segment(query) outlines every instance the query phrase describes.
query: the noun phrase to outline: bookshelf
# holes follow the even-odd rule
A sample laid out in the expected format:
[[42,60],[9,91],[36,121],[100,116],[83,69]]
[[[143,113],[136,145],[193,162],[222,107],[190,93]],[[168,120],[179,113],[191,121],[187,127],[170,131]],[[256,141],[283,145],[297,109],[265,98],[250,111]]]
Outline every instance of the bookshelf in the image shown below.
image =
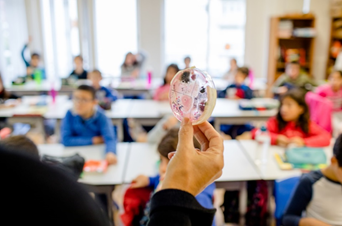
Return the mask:
[[328,57],[326,69],[326,74],[325,78],[328,78],[329,75],[333,70],[334,65],[338,54],[341,50],[342,46],[342,1],[335,0],[330,2],[332,3],[330,5],[331,25],[330,40],[328,52]]
[[313,14],[289,14],[276,17],[272,17],[270,20],[270,31],[268,61],[268,88],[270,88],[278,77],[285,72],[286,63],[290,61],[298,61],[305,72],[312,76],[312,68],[315,37],[316,33],[315,28],[315,18]]

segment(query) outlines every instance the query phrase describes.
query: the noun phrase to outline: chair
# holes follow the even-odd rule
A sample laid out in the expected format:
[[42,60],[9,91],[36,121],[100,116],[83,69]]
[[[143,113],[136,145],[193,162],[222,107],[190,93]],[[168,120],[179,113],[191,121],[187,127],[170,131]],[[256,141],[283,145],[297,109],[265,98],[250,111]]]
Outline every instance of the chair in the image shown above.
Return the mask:
[[306,103],[308,104],[310,112],[310,119],[327,131],[330,132],[332,131],[332,102],[327,99],[316,94],[312,92],[308,92],[305,97]]
[[275,180],[274,185],[274,194],[276,206],[274,215],[276,220],[276,225],[281,225],[282,223],[282,218],[290,198],[299,181],[300,177],[293,177],[288,179],[280,180]]

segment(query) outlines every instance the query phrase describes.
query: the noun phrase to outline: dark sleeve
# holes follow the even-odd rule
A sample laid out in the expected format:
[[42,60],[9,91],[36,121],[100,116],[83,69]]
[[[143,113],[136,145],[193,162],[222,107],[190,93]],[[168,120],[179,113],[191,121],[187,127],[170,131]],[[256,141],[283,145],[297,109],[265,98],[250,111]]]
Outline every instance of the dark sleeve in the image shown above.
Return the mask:
[[26,44],[25,44],[21,52],[21,56],[27,68],[28,67],[30,66],[30,64],[25,58],[24,53],[28,45]]
[[306,174],[301,177],[300,181],[291,198],[289,202],[285,212],[283,216],[283,225],[290,226],[298,226],[302,215],[302,212],[306,210],[306,208],[311,200],[312,196],[312,186],[313,182],[311,178],[310,179],[309,174]]
[[[1,214],[1,225],[24,225],[29,226],[33,225],[58,226],[69,226],[76,225],[81,226],[110,225],[107,215],[101,210],[99,205],[92,198],[82,185],[77,182],[64,172],[56,168],[53,168],[40,162],[37,157],[35,159],[32,153],[25,152],[21,153],[7,150],[0,145],[1,161],[0,175],[7,175],[2,179],[0,192],[1,204],[0,208]],[[18,209],[26,208],[28,212],[18,220]],[[23,189],[30,189],[25,191],[25,197],[23,194]]]
[[227,92],[228,89],[235,86],[232,85],[232,84],[228,86],[227,85],[226,89],[223,90],[218,93],[218,98],[226,98]]
[[163,226],[161,225],[170,226],[211,226],[213,221],[216,210],[203,208],[197,201],[194,196],[184,191],[179,190],[175,189],[166,189],[155,193],[151,200],[150,220],[148,225],[155,226]]
[[252,99],[253,97],[253,91],[247,86],[243,86],[245,87],[242,87],[244,91],[245,100],[246,99]]

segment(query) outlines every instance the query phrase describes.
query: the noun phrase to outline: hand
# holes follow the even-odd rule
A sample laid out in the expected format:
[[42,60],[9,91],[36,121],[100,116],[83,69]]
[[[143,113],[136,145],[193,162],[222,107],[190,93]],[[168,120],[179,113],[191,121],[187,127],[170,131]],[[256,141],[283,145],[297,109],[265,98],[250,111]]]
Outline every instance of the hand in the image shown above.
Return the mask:
[[103,136],[96,136],[92,138],[92,143],[95,144],[103,144],[104,142],[103,138],[101,137]]
[[175,126],[178,122],[178,120],[173,116],[171,116],[163,125],[163,129],[166,130],[168,130]]
[[150,181],[149,182],[149,177],[144,175],[140,175],[138,176],[131,182],[131,186],[129,187],[134,188],[138,188],[147,187],[149,185]]
[[105,158],[109,165],[112,165],[117,163],[117,157],[114,153],[110,152],[106,154],[106,158]]
[[[184,118],[180,128],[178,145],[176,153],[170,153],[168,157],[171,159],[168,165],[164,180],[163,179],[162,190],[167,189],[177,189],[185,191],[195,196],[201,192],[205,188],[221,176],[224,164],[223,153],[224,150],[223,141],[220,135],[208,122],[204,122],[201,124],[193,126],[191,122],[188,118]],[[194,134],[201,146],[201,151],[194,148],[193,141]]]
[[277,92],[279,94],[283,94],[287,92],[288,90],[289,89],[285,86],[281,86],[283,87],[278,87]]
[[290,143],[289,137],[288,139],[286,136],[282,135],[278,135],[277,138],[277,145],[285,147]]
[[169,92],[165,92],[167,93],[161,93],[163,94],[159,95],[159,99],[160,101],[164,101],[169,100]]
[[304,139],[300,137],[294,137],[290,139],[290,143],[292,143],[299,147],[303,147],[305,144]]

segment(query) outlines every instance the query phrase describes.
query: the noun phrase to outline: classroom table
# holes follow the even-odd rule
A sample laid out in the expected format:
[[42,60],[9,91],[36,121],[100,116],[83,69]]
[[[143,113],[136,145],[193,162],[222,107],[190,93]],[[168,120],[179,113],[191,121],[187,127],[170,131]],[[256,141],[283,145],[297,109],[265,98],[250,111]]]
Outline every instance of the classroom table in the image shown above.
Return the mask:
[[[211,116],[214,118],[214,126],[216,130],[220,131],[220,124],[245,124],[249,122],[265,122],[271,117],[276,115],[278,109],[264,110],[266,111],[248,110],[243,110],[239,109],[239,105],[238,100],[224,99],[218,98],[213,112]],[[267,99],[253,99],[256,100],[269,100]]]
[[[260,177],[254,166],[240,147],[237,141],[233,140],[231,141],[224,141],[224,145],[225,149],[224,154],[224,166],[222,175],[216,182],[217,187],[224,188],[230,190],[240,190],[240,198],[239,209],[242,217],[241,224],[245,222],[244,216],[247,208],[247,194],[246,181],[251,180],[259,180]],[[157,151],[157,144],[139,143],[130,143],[129,156],[127,167],[125,171],[124,183],[129,183],[139,175],[142,174],[149,176],[155,176],[158,172],[159,153]]]
[[48,94],[50,90],[51,91],[53,85],[56,91],[59,91],[61,87],[61,81],[55,81],[41,80],[43,81],[39,84],[34,81],[29,81],[22,85],[6,85],[6,90],[18,96],[23,96],[34,95],[32,96],[43,94]]
[[[105,173],[83,173],[83,175],[79,182],[86,186],[89,191],[96,193],[103,193],[107,195],[108,213],[109,217],[112,222],[113,218],[113,214],[112,207],[113,207],[112,192],[115,186],[123,183],[124,172],[126,167],[127,156],[129,147],[129,143],[117,143],[117,153],[118,161],[116,165],[110,165]],[[38,145],[40,155],[47,155],[60,157],[73,155],[77,153],[83,157],[87,160],[100,160],[104,158],[105,150],[105,146],[103,145],[84,146],[74,147],[65,147],[61,144],[46,144],[42,145]]]

